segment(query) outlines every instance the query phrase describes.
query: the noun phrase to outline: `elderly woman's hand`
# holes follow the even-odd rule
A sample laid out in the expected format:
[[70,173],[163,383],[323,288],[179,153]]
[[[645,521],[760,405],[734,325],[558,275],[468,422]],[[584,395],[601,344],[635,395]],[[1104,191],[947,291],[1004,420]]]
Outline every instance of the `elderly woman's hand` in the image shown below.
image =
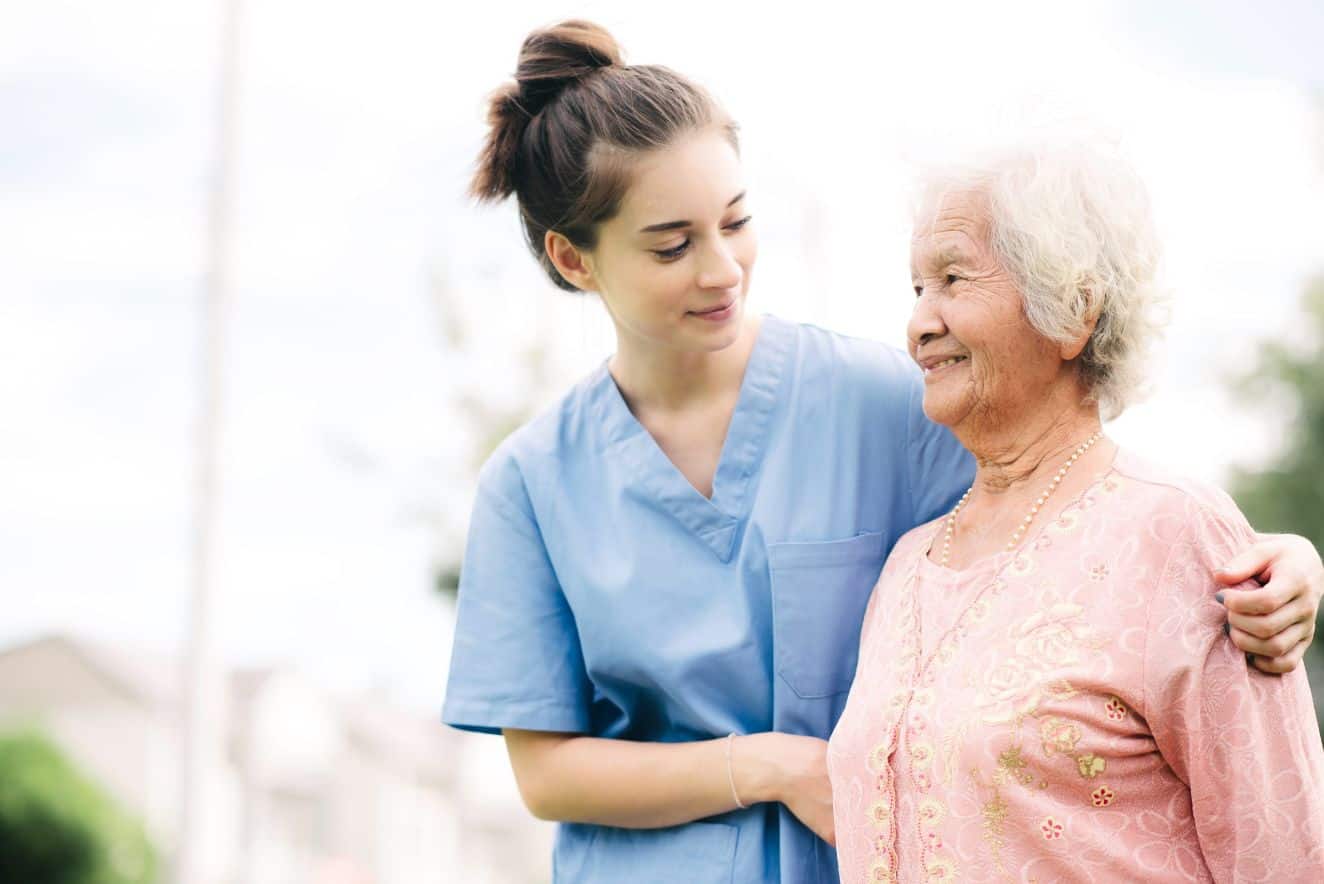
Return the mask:
[[1294,535],[1261,535],[1261,540],[1237,556],[1214,575],[1222,584],[1233,586],[1253,578],[1264,585],[1260,589],[1218,593],[1228,612],[1229,635],[1238,647],[1249,654],[1254,667],[1268,673],[1283,673],[1296,669],[1313,639],[1318,608],[1324,592],[1324,564],[1314,546],[1307,539]]

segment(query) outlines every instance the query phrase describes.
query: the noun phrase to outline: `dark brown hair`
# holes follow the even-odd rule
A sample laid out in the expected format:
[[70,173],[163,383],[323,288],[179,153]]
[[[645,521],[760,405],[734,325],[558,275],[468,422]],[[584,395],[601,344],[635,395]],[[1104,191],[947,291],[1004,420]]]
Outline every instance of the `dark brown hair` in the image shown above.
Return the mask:
[[514,80],[492,94],[488,114],[489,130],[471,186],[471,194],[483,201],[496,201],[516,195],[527,244],[554,283],[572,292],[577,289],[557,272],[543,248],[547,230],[559,231],[580,249],[595,247],[597,225],[615,215],[629,184],[629,160],[638,153],[664,147],[685,133],[718,124],[736,147],[736,126],[704,90],[663,66],[624,66],[618,45],[607,31],[593,23],[572,20],[529,34],[521,48]]

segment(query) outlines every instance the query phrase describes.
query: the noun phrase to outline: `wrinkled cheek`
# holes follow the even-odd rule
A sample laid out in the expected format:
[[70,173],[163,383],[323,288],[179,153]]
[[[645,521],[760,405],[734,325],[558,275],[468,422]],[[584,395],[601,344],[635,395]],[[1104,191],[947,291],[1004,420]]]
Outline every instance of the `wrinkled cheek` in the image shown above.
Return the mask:
[[997,392],[997,378],[985,370],[983,363],[971,360],[971,369],[969,373],[969,394],[973,402],[973,406],[976,410],[987,411],[995,400]]

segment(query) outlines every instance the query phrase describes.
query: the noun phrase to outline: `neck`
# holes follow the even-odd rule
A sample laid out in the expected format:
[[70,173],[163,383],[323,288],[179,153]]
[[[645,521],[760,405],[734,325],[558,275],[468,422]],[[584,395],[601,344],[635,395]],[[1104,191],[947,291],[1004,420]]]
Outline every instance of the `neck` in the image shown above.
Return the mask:
[[720,350],[708,352],[683,351],[661,347],[628,335],[618,328],[616,352],[607,366],[631,409],[676,411],[740,389],[747,362],[758,335],[761,317],[750,315],[744,318],[739,336],[733,344]]
[[957,432],[958,437],[976,459],[975,493],[1002,495],[1030,486],[1037,487],[1052,477],[1077,446],[1102,427],[1097,405],[1082,403],[1078,397],[1072,405],[1065,407],[1051,398],[1028,418],[1022,417],[1004,427],[990,427],[969,435]]

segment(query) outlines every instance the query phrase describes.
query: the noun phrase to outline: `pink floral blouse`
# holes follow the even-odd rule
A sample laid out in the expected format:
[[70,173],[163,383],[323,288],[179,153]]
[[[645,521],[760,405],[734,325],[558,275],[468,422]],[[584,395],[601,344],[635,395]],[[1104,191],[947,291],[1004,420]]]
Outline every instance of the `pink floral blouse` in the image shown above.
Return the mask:
[[1122,450],[1111,468],[1051,521],[1037,525],[1016,552],[996,555],[959,572],[940,567],[925,556],[943,522],[922,525],[901,538],[884,569],[866,612],[855,684],[828,748],[841,881],[1225,881],[1324,882],[1324,751],[1304,670],[1278,678],[1257,672],[1224,634],[1212,569],[1252,542],[1253,533],[1231,500],[1219,490],[1167,475]]

